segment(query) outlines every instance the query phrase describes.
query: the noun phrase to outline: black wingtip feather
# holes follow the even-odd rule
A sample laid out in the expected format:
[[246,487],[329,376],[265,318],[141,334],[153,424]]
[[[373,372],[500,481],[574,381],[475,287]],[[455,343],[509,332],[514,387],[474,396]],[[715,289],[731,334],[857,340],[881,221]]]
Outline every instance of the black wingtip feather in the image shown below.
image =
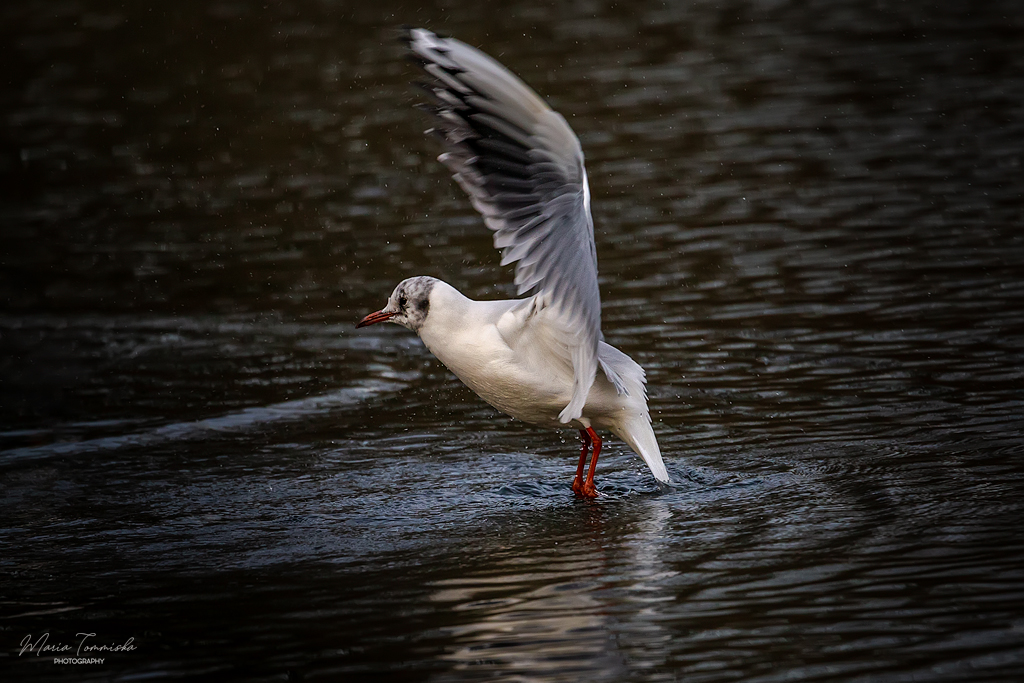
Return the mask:
[[407,24],[403,24],[396,29],[397,36],[397,40],[407,46],[411,45],[412,39],[413,41],[412,32],[415,27]]

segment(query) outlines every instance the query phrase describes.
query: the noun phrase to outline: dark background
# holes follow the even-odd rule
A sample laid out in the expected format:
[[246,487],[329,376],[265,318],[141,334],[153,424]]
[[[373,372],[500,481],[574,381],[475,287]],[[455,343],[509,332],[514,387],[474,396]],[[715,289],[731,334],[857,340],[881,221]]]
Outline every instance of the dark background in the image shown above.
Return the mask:
[[[131,3],[71,0],[3,4],[0,20],[0,671],[5,680],[249,680],[1016,681],[1024,664],[1024,200],[1024,27],[1015,3],[458,3],[219,2]],[[610,438],[601,462],[597,502],[575,501],[568,490],[577,451],[570,432],[557,436],[501,417],[448,374],[405,330],[351,327],[408,275],[438,275],[474,298],[511,296],[510,278],[479,219],[436,161],[394,28],[404,23],[445,31],[498,57],[565,115],[582,140],[591,181],[606,337],[647,368],[652,415],[675,489],[660,493],[642,463]],[[108,654],[103,665],[53,665],[52,658],[18,653],[26,634],[69,644],[83,631],[110,645],[133,637],[136,651]]]

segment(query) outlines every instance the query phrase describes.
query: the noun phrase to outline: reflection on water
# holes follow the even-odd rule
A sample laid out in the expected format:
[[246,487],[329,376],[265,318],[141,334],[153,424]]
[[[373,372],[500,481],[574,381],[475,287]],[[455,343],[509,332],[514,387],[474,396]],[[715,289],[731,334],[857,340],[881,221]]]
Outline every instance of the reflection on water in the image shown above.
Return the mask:
[[[488,580],[463,578],[445,581],[433,599],[443,608],[465,613],[467,622],[449,630],[455,650],[445,657],[456,664],[451,674],[456,680],[468,671],[539,677],[549,680],[575,680],[595,674],[598,680],[621,680],[626,670],[621,654],[616,652],[614,634],[610,629],[595,583],[585,579],[597,575],[601,567],[586,560],[565,562],[555,558],[534,558],[543,562],[543,572],[521,574],[523,567],[497,565],[506,572]],[[490,597],[510,592],[516,597]]]
[[629,678],[635,649],[645,650],[644,669],[664,664],[665,656],[658,651],[672,636],[652,617],[660,604],[670,600],[657,586],[676,574],[662,565],[656,550],[672,512],[658,498],[643,502],[645,517],[623,535],[622,554],[607,547],[598,540],[616,526],[602,506],[581,510],[582,518],[573,532],[555,535],[555,542],[524,557],[512,548],[495,548],[485,573],[437,580],[431,600],[459,616],[460,624],[448,630],[453,644],[443,659],[456,663],[447,677],[453,680],[500,675],[525,680],[623,680]]
[[[184,2],[165,7],[73,0],[62,3],[10,3],[0,10],[0,50],[7,68],[0,125],[0,302],[0,670],[5,680],[138,678],[559,681],[1016,680],[1024,663],[1024,446],[1024,247],[1020,163],[1024,147],[1024,36],[1015,7],[940,5],[927,12],[865,3],[631,6],[514,4],[496,21],[490,7],[358,6],[304,0],[275,6]],[[435,161],[392,29],[405,22],[449,32],[500,56],[568,117],[585,146],[593,193],[606,337],[646,366],[655,424],[675,488],[660,492],[641,461],[610,439],[602,458],[597,502],[575,501],[569,493],[576,443],[498,416],[438,365],[412,336],[400,329],[351,329],[402,277],[431,273],[480,298],[510,295],[510,280],[476,214]],[[64,667],[17,649],[26,634],[70,641],[84,628],[111,643],[133,637],[139,649],[96,666]]]

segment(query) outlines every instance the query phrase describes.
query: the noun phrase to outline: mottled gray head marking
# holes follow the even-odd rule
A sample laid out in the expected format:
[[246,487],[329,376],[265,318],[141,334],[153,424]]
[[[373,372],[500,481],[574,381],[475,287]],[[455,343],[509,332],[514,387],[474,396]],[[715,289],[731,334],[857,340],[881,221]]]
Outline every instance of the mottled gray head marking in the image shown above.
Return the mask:
[[391,321],[404,326],[413,331],[417,332],[426,319],[429,312],[429,296],[437,280],[427,276],[419,276],[404,280],[396,287],[389,299],[387,310],[396,310],[396,314]]

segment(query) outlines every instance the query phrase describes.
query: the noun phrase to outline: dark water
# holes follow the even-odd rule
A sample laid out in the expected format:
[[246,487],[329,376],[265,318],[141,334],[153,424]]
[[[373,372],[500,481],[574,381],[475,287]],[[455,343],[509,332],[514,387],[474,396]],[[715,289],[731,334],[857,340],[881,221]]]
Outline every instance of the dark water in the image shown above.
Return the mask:
[[[1024,24],[1015,3],[742,3],[618,4],[368,3],[66,2],[5,3],[0,12],[2,123],[0,127],[0,259],[0,678],[6,680],[769,681],[1016,681],[1024,666]],[[565,113],[584,143],[594,198],[606,337],[647,367],[655,425],[676,489],[659,493],[641,462],[609,439],[593,504],[569,494],[577,447],[571,439],[509,421],[461,386],[404,329],[352,328],[407,275],[439,275],[477,299],[509,295],[509,281],[478,218],[436,161],[392,28],[424,23],[495,53]],[[133,644],[97,665],[63,665],[19,649],[25,636],[76,646],[83,631],[97,644]]]

